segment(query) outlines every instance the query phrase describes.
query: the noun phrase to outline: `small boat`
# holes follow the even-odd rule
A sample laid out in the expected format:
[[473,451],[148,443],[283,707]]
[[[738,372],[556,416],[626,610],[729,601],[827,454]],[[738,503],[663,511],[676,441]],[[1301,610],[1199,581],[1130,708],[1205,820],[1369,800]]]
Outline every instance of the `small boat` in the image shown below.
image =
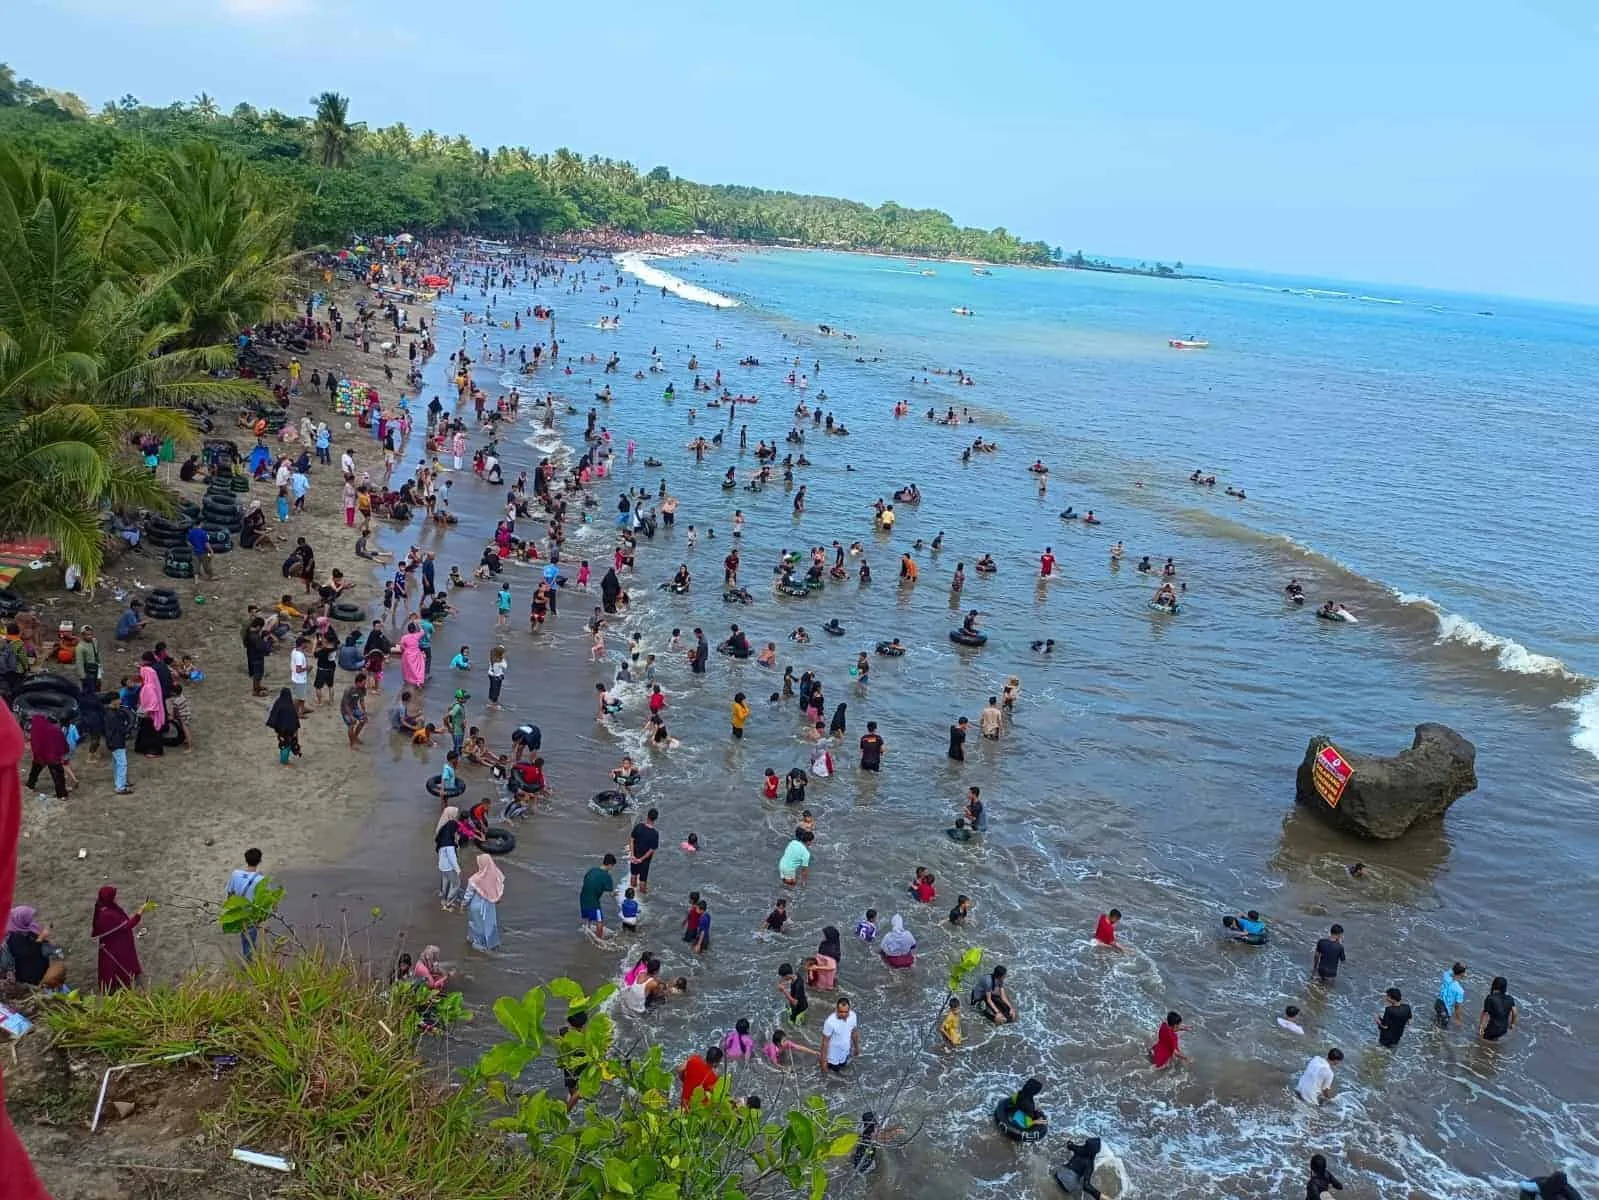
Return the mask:
[[1210,345],[1208,340],[1196,338],[1186,339],[1169,339],[1168,344],[1172,349],[1207,349]]
[[936,276],[936,270],[929,268],[925,268],[918,273],[922,276],[927,277]]
[[992,276],[992,272],[986,268],[974,266],[972,269],[973,276],[984,277]]
[[955,307],[951,310],[954,315],[965,317],[970,317],[975,315],[974,310],[964,306]]

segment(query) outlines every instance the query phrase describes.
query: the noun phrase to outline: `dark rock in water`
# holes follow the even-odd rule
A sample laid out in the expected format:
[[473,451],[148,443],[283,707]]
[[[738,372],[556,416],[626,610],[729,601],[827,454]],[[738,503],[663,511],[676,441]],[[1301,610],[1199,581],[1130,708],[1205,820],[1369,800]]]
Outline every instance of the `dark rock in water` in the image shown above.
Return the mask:
[[1344,750],[1322,735],[1312,737],[1296,776],[1296,799],[1347,832],[1375,839],[1399,838],[1417,822],[1440,818],[1457,799],[1476,789],[1475,746],[1447,726],[1427,722],[1416,727],[1413,746],[1393,757],[1369,756]]

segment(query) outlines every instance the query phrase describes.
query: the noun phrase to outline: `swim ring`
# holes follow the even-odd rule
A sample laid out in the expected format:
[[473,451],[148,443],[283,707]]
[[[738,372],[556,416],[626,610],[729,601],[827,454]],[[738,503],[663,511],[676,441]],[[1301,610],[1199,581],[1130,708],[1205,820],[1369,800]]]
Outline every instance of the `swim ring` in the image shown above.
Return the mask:
[[978,647],[984,645],[988,639],[987,633],[981,632],[973,633],[961,628],[949,630],[948,639],[957,644],[973,647]]

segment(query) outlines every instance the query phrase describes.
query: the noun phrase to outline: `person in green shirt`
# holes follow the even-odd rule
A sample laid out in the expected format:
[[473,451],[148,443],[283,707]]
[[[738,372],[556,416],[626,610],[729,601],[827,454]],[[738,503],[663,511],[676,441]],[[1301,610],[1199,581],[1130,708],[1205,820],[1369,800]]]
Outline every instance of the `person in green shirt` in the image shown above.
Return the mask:
[[91,626],[84,625],[79,632],[79,639],[74,652],[74,661],[86,686],[97,686],[100,673],[100,655],[98,646]]
[[467,731],[467,719],[463,702],[469,697],[469,693],[462,689],[456,689],[453,701],[446,713],[444,724],[451,735],[453,748],[457,754],[461,753]]
[[584,930],[599,938],[605,937],[602,899],[605,894],[615,892],[615,881],[609,869],[617,864],[615,854],[605,853],[600,867],[590,867],[583,877],[580,894],[580,911]]

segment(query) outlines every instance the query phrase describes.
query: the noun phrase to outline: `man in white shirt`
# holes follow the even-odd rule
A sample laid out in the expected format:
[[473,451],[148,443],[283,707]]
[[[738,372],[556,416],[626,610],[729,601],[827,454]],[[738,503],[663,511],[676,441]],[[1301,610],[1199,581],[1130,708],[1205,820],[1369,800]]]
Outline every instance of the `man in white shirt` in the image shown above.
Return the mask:
[[1285,1030],[1296,1035],[1303,1036],[1305,1031],[1300,1021],[1300,1009],[1294,1005],[1288,1005],[1283,1016],[1277,1018],[1277,1024]]
[[353,454],[349,449],[345,449],[342,453],[341,458],[341,468],[344,475],[348,479],[353,479],[355,470],[355,460]]
[[1296,1087],[1296,1092],[1302,1100],[1313,1105],[1320,1105],[1331,1097],[1334,1080],[1334,1069],[1343,1059],[1343,1052],[1337,1048],[1331,1048],[1324,1057],[1312,1055]]
[[306,701],[309,689],[309,662],[306,650],[309,641],[303,636],[296,640],[290,656],[291,680],[291,690],[298,714],[302,718],[306,716]]
[[842,1072],[852,1056],[859,1053],[859,1043],[856,1014],[852,1012],[849,997],[840,995],[837,999],[834,1011],[823,1024],[818,1060],[822,1071]]

